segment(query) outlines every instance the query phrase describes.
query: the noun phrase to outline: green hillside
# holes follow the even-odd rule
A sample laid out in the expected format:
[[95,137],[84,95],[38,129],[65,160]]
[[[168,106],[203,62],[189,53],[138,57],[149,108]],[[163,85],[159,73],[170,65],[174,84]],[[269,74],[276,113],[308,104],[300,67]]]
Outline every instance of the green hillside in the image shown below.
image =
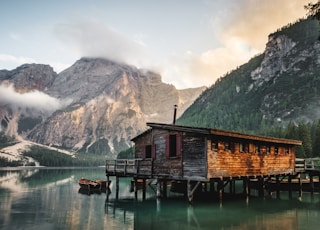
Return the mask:
[[260,134],[300,139],[304,139],[298,134],[288,134],[288,128],[289,124],[297,127],[308,124],[308,136],[311,136],[311,127],[317,127],[317,122],[320,118],[320,58],[319,21],[309,18],[287,26],[270,35],[265,52],[253,58],[247,63],[222,77],[203,93],[185,112],[177,121],[176,124],[215,128]]
[[276,39],[284,35],[291,39],[296,45],[286,55],[281,58],[281,65],[287,68],[284,72],[273,72],[274,76],[269,76],[270,80],[259,83],[251,77],[251,73],[259,67],[271,68],[280,64],[278,59],[271,60],[267,67],[261,64],[265,60],[266,52],[253,58],[248,62],[220,79],[200,96],[185,112],[177,122],[178,124],[220,128],[239,131],[254,132],[260,132],[266,128],[275,125],[285,125],[292,121],[299,121],[303,120],[308,121],[320,118],[319,114],[313,110],[320,109],[319,98],[320,100],[320,69],[319,56],[302,55],[317,46],[317,54],[319,54],[320,45],[318,39],[319,26],[318,21],[309,19],[301,21],[287,27],[269,36]]

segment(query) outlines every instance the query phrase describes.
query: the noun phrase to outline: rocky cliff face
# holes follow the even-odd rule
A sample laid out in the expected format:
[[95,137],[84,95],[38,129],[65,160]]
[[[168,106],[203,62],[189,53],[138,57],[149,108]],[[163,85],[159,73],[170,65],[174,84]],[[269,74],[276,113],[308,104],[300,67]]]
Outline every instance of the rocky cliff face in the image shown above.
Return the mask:
[[273,126],[285,126],[288,122],[293,122],[297,123],[301,121],[310,122],[320,119],[320,58],[319,21],[311,19],[306,19],[285,27],[270,35],[264,52],[217,81],[211,88],[207,89],[183,115],[177,122],[183,124],[213,127],[246,132],[261,132]]
[[84,152],[108,155],[113,158],[118,152],[131,146],[130,140],[140,132],[146,129],[146,121],[171,123],[173,118],[173,105],[178,104],[178,116],[189,106],[205,88],[178,90],[172,85],[162,83],[160,75],[146,70],[140,70],[135,67],[117,63],[105,59],[95,58],[82,58],[69,68],[59,74],[45,74],[41,72],[47,67],[42,65],[36,70],[29,70],[22,66],[13,71],[16,78],[8,77],[8,72],[2,71],[1,79],[19,86],[15,90],[20,93],[33,89],[45,92],[48,97],[53,98],[60,102],[66,102],[64,107],[60,107],[49,114],[34,128],[28,132],[28,138],[38,143]]
[[5,70],[0,70],[0,132],[4,132],[7,136],[16,136],[18,133],[18,124],[20,121],[21,127],[20,133],[30,130],[38,123],[45,119],[51,112],[45,109],[41,105],[37,104],[38,97],[49,89],[57,76],[52,67],[47,65],[35,64],[25,64],[11,71]]

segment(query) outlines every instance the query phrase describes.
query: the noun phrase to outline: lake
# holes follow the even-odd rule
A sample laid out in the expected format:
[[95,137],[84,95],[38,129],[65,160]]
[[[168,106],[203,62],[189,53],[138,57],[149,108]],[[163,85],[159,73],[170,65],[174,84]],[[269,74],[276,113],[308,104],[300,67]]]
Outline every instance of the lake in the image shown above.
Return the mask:
[[[168,229],[225,229],[239,230],[251,229],[318,229],[320,216],[320,194],[303,193],[300,199],[295,191],[290,200],[287,192],[282,192],[279,197],[268,197],[260,198],[253,196],[248,199],[240,198],[229,200],[225,200],[221,203],[215,199],[205,201],[201,200],[195,200],[194,205],[190,206],[184,198],[168,192],[169,198],[157,200],[152,188],[148,188],[146,200],[142,201],[142,192],[138,190],[138,199],[134,200],[134,193],[130,192],[130,178],[120,178],[120,185],[119,200],[116,199],[115,186],[111,185],[111,192],[91,193],[87,191],[81,191],[77,182],[79,178],[100,179],[105,179],[105,168],[79,168],[51,169],[47,168],[33,169],[21,169],[0,169],[0,229],[96,229]],[[115,181],[115,177],[110,179]]]

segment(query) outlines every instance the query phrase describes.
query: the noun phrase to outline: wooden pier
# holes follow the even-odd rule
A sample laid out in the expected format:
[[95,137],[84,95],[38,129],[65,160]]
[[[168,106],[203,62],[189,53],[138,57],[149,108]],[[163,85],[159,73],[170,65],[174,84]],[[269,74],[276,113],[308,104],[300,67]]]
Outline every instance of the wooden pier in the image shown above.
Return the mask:
[[[147,164],[138,159],[132,159],[106,160],[106,173],[107,177],[116,176],[116,199],[119,199],[119,179],[125,177],[132,177],[131,185],[132,190],[135,194],[136,200],[138,196],[138,190],[142,190],[142,199],[146,200],[146,192],[147,186],[150,186],[158,198],[163,197],[167,197],[168,190],[175,193],[180,193],[185,195],[190,203],[193,201],[193,196],[196,195],[203,198],[218,197],[221,202],[224,195],[233,196],[237,195],[250,196],[252,190],[257,190],[260,197],[266,194],[270,195],[275,192],[278,198],[280,191],[287,191],[290,197],[292,197],[292,192],[298,192],[300,198],[303,192],[309,192],[311,193],[320,192],[320,158],[306,158],[308,159],[297,158],[294,173],[290,174],[283,174],[268,176],[254,176],[242,177],[220,178],[215,178],[208,181],[186,181],[166,179],[152,173],[152,160]],[[242,183],[240,190],[236,191],[236,182],[238,185],[240,180]]]

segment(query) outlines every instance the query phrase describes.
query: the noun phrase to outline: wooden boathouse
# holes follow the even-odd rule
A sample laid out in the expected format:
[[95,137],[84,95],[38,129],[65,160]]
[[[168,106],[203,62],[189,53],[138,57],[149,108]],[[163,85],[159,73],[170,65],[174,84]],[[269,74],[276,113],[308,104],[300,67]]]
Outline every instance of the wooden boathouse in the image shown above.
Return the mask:
[[259,193],[263,193],[265,181],[271,178],[278,178],[281,176],[289,176],[295,174],[295,146],[303,144],[301,141],[254,135],[222,130],[207,128],[184,126],[172,124],[152,123],[147,123],[149,129],[132,139],[135,144],[135,159],[107,160],[106,165],[106,175],[109,180],[109,176],[116,176],[117,184],[120,177],[132,177],[136,183],[139,181],[144,181],[153,179],[157,181],[157,195],[166,196],[167,184],[170,183],[172,189],[176,189],[180,188],[187,196],[189,201],[192,202],[195,191],[202,190],[216,191],[219,195],[221,200],[224,187],[229,183],[230,193],[234,192],[236,180],[243,180],[244,193],[249,194],[249,181],[253,179],[257,181],[260,186]]

